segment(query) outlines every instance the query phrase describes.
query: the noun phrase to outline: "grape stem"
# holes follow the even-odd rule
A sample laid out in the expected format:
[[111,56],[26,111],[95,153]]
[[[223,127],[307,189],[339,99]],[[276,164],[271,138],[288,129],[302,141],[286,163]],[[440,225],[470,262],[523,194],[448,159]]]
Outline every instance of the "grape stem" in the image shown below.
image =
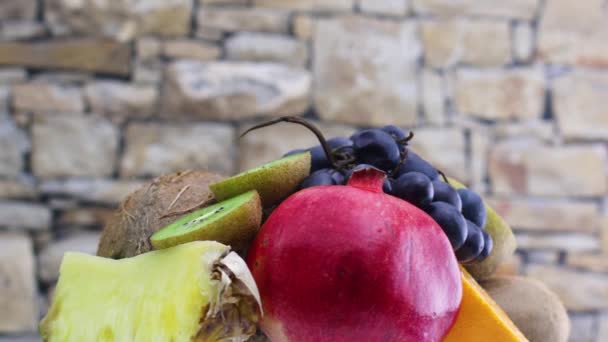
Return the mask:
[[261,128],[271,126],[281,122],[286,122],[299,124],[307,128],[312,132],[313,132],[319,141],[322,148],[327,157],[327,158],[330,163],[335,169],[339,169],[343,167],[342,163],[338,163],[335,158],[325,138],[322,133],[315,125],[308,121],[299,117],[293,116],[285,116],[275,119],[255,125],[244,132],[240,135],[241,138],[250,132]]

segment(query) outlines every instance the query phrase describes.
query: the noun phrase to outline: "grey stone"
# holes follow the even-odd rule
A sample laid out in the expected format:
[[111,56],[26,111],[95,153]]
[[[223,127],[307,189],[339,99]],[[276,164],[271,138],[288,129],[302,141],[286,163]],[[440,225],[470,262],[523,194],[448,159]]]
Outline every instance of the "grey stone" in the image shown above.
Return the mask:
[[410,4],[410,0],[357,0],[360,9],[364,12],[375,14],[379,14],[384,15],[401,17],[406,15],[409,9]]
[[352,9],[354,5],[353,0],[334,0],[330,1],[324,0],[253,0],[254,6],[277,8],[295,10],[305,10],[317,12],[336,11],[348,11]]
[[32,170],[35,175],[42,178],[69,176],[107,176],[112,175],[116,162],[119,137],[118,129],[107,120],[97,116],[67,115],[53,115],[51,116],[36,116],[32,128],[33,150],[32,157]]
[[424,114],[425,122],[435,126],[442,126],[447,122],[446,105],[446,94],[443,77],[439,74],[426,68],[422,73],[422,103]]
[[470,179],[470,175],[467,171],[465,156],[465,136],[463,131],[457,128],[445,128],[441,129],[427,128],[415,129],[415,137],[410,143],[413,150],[423,158],[428,161],[435,167],[441,170],[451,177],[455,178],[462,182],[468,183]]
[[414,125],[417,119],[418,93],[416,74],[417,61],[421,54],[421,47],[417,35],[417,25],[413,22],[397,22],[359,17],[347,17],[319,20],[315,26],[313,71],[315,80],[314,95],[315,105],[321,118],[325,120],[372,126],[390,123],[398,125]]
[[14,85],[12,91],[13,108],[17,111],[33,112],[38,113],[55,113],[59,112],[68,113],[83,113],[85,108],[81,89],[73,86],[65,86],[53,84],[46,82],[31,82],[27,83]]
[[136,62],[134,66],[133,75],[133,81],[135,84],[148,85],[157,85],[161,82],[162,78],[162,63],[158,60],[152,60],[148,61]]
[[16,67],[0,67],[0,84],[8,84],[21,82],[26,80],[27,74],[26,69]]
[[206,169],[223,174],[232,174],[234,170],[233,156],[235,152],[234,145],[235,133],[233,128],[227,125],[210,123],[198,123],[163,125],[156,123],[139,123],[129,125],[126,131],[126,150],[121,163],[121,175],[126,177],[135,176],[154,176],[167,173],[192,169]]
[[153,37],[143,37],[136,40],[135,49],[138,59],[142,60],[146,60],[155,59],[159,57],[162,49],[162,45],[161,41],[157,38]]
[[53,33],[59,35],[75,34],[88,35],[100,35],[120,41],[128,41],[143,35],[150,34],[165,36],[178,36],[185,35],[189,32],[192,9],[192,0],[149,0],[143,2],[137,0],[109,1],[84,0],[80,1],[46,0],[45,7],[45,18]]
[[49,230],[51,223],[51,211],[46,207],[39,204],[11,201],[0,201],[0,227],[14,229],[45,230]]
[[241,31],[264,32],[287,33],[289,29],[289,15],[287,12],[263,9],[239,8],[220,8],[202,7],[197,14],[197,23],[199,28],[212,29],[229,32]]
[[31,20],[35,18],[38,5],[38,2],[33,0],[2,0],[0,3],[0,21],[8,20],[21,19],[29,19]]
[[526,22],[519,22],[514,26],[513,37],[513,53],[516,61],[521,62],[526,62],[530,61],[533,56],[535,47],[535,41],[534,30],[530,24]]
[[557,235],[551,234],[538,234],[516,233],[518,248],[525,250],[548,250],[555,251],[578,252],[590,252],[599,251],[600,247],[599,241],[592,234],[566,233]]
[[540,5],[540,0],[513,0],[509,1],[495,0],[462,0],[458,1],[448,0],[413,0],[413,7],[416,13],[423,14],[431,14],[443,17],[470,16],[479,16],[509,18],[513,18],[530,20],[534,18]]
[[227,59],[239,61],[264,61],[277,62],[299,67],[304,67],[308,58],[308,50],[307,45],[303,42],[283,35],[262,33],[250,33],[245,32],[235,34],[226,40],[225,45]]
[[166,73],[167,79],[162,96],[163,104],[161,115],[167,117],[177,117],[181,116],[208,119],[233,120],[261,115],[298,115],[308,109],[311,78],[307,71],[273,63],[217,62],[178,61],[169,65]]
[[37,197],[38,191],[33,177],[19,176],[19,177],[8,179],[0,179],[0,198],[9,199],[33,199]]
[[560,257],[560,251],[542,251],[534,250],[532,251],[526,251],[526,261],[531,264],[558,264]]
[[144,184],[143,181],[133,180],[119,180],[97,179],[72,178],[65,180],[52,180],[44,181],[40,186],[40,191],[45,194],[56,196],[69,196],[87,202],[93,202],[101,204],[115,205],[119,203],[129,194]]
[[66,69],[103,72],[109,74],[128,75],[130,70],[130,57],[131,53],[129,45],[105,39],[95,38],[75,38],[69,39],[27,42],[0,42],[0,66],[7,65],[18,65],[26,67],[49,69]]
[[25,132],[18,128],[13,121],[0,111],[0,176],[14,177],[20,174],[23,168],[24,162],[24,153],[30,150],[30,143]]
[[18,333],[35,331],[38,320],[38,307],[37,286],[35,276],[35,265],[31,241],[26,235],[9,233],[0,233],[0,333]]
[[23,40],[37,38],[44,36],[46,32],[46,28],[41,23],[33,21],[25,20],[12,20],[10,21],[0,22],[0,39],[9,41],[14,40]]
[[86,84],[85,91],[86,98],[93,112],[101,114],[106,114],[127,117],[148,117],[155,113],[158,96],[158,89],[154,86],[137,85],[119,81],[105,80]]
[[55,282],[59,276],[59,269],[65,252],[79,252],[94,255],[95,256],[100,233],[79,233],[62,240],[53,242],[40,251],[38,258],[38,274],[40,279],[47,284]]
[[603,313],[599,315],[599,327],[597,337],[595,342],[603,342],[608,340],[608,313]]
[[571,328],[571,333],[568,342],[595,342],[595,317],[590,314],[570,314]]

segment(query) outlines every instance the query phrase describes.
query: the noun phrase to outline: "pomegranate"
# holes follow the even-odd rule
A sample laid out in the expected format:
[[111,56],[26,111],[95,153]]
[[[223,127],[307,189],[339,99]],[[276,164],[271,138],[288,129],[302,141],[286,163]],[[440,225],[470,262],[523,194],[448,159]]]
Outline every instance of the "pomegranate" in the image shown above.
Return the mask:
[[424,212],[403,200],[382,193],[384,173],[372,167],[354,172],[347,186],[317,186],[297,192],[281,203],[268,218],[255,240],[248,256],[248,263],[260,290],[265,314],[260,326],[272,341],[333,341],[440,341],[447,333],[454,321],[459,309],[462,293],[460,274],[455,256],[449,241],[439,226]]

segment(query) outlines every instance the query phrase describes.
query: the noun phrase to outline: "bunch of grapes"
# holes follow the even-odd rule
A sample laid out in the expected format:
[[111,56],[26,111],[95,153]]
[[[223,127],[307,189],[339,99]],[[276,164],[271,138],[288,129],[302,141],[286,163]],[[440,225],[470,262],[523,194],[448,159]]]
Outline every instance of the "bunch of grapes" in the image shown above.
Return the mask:
[[482,261],[491,253],[493,243],[491,237],[484,229],[486,222],[486,208],[480,196],[471,190],[453,188],[438,170],[408,147],[408,143],[413,137],[413,133],[406,134],[401,128],[390,125],[377,129],[367,129],[358,131],[349,138],[338,137],[327,140],[328,155],[322,145],[303,150],[290,151],[287,155],[309,151],[311,155],[311,173],[301,184],[302,188],[325,185],[342,185],[346,183],[353,171],[359,168],[372,166],[381,170],[387,174],[383,187],[384,192],[408,202],[423,210],[439,224],[447,236],[459,261],[466,264]]

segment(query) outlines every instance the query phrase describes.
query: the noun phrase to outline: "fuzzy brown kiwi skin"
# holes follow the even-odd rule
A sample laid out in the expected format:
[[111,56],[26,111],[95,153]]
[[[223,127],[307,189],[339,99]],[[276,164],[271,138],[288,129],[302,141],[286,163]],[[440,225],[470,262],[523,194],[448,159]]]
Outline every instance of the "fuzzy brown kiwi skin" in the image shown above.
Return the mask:
[[233,250],[242,255],[245,253],[260,227],[262,220],[262,206],[259,194],[254,191],[251,198],[224,216],[215,220],[205,224],[204,229],[195,230],[186,235],[176,236],[159,240],[155,240],[151,239],[151,243],[155,249],[169,248],[176,245],[199,240],[213,240],[231,246]]
[[570,332],[570,321],[566,310],[556,294],[552,292],[542,283],[533,279],[521,277],[495,277],[481,282],[480,284],[505,312],[527,338],[532,342],[567,342]]
[[184,171],[159,177],[144,185],[126,197],[104,228],[98,245],[97,256],[117,259],[135,256],[150,251],[152,247],[149,241],[150,236],[163,227],[176,220],[178,214],[214,203],[214,197],[208,185],[224,178],[214,173],[203,171]]

